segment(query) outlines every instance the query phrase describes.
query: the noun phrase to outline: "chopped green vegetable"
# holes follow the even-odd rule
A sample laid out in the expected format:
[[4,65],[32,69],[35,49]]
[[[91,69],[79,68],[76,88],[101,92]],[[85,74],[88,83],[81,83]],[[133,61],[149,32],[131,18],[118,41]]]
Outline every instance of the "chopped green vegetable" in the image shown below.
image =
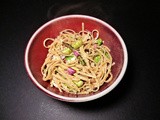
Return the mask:
[[70,48],[66,48],[61,52],[67,55],[71,54],[72,50]]
[[106,51],[105,55],[109,60],[110,56],[109,55]]
[[77,49],[82,46],[83,43],[82,40],[78,40],[72,44],[72,47],[75,49]]
[[77,57],[80,62],[84,67],[86,64],[82,57],[80,55]]
[[64,89],[67,89],[71,92],[75,92],[76,94],[76,92],[72,87],[65,83],[63,83],[61,84]]
[[77,81],[73,81],[75,85],[76,84],[77,87],[81,87],[83,85],[83,81],[81,80]]
[[66,88],[71,89],[66,83],[62,83],[62,87]]
[[76,59],[76,57],[72,55],[73,56],[67,56],[65,57],[66,61],[71,61]]
[[69,44],[64,42],[63,41],[63,45],[70,49],[72,52],[74,48]]
[[96,42],[99,46],[103,44],[103,42],[101,38],[100,38],[96,40]]
[[101,57],[102,56],[98,55],[94,57],[94,62],[97,63],[100,61]]

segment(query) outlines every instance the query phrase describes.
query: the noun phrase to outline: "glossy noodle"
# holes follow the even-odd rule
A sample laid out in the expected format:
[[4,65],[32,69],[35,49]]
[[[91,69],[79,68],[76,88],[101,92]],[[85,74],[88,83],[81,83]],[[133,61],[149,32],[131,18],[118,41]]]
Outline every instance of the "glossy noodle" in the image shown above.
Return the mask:
[[82,30],[78,32],[74,32],[76,31],[70,29],[66,29],[60,32],[59,36],[55,38],[46,38],[43,43],[44,47],[48,49],[48,53],[44,62],[41,68],[41,72],[43,76],[43,80],[46,81],[50,81],[50,83],[51,87],[55,87],[59,89],[60,92],[64,92],[63,91],[74,94],[89,94],[89,93],[98,91],[103,84],[105,83],[109,83],[112,79],[113,77],[111,69],[114,63],[112,60],[112,57],[110,53],[110,49],[106,46],[104,45],[103,40],[99,37],[99,33],[100,34],[98,30],[89,31],[84,29],[84,23],[82,23]]

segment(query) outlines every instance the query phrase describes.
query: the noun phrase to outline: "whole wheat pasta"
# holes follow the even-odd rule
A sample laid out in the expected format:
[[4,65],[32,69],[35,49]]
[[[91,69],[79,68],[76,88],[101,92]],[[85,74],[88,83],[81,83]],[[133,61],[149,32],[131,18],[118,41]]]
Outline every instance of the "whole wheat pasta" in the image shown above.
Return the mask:
[[[89,93],[98,91],[101,86],[106,82],[108,82],[107,83],[111,81],[113,77],[111,68],[112,68],[113,63],[109,48],[103,44],[103,40],[99,37],[100,34],[98,30],[95,29],[92,31],[85,30],[84,25],[84,23],[82,23],[82,30],[78,32],[76,32],[73,30],[69,29],[65,29],[59,33],[61,34],[55,38],[46,38],[43,43],[44,47],[48,49],[48,53],[44,62],[41,68],[41,72],[43,76],[43,80],[46,81],[50,81],[50,83],[51,87],[55,87],[59,89],[60,92],[64,92],[63,91],[74,94],[89,94]],[[51,41],[52,43],[48,45],[47,44],[48,41]]]

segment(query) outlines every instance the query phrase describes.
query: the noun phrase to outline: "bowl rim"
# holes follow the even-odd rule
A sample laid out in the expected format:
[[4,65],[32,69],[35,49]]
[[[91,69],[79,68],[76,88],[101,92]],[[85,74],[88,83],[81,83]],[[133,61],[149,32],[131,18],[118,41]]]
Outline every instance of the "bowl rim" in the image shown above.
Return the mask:
[[[98,18],[91,16],[85,15],[76,14],[72,15],[67,15],[55,18],[47,22],[37,29],[34,34],[33,34],[29,40],[29,41],[25,50],[24,62],[26,70],[33,83],[41,90],[46,93],[50,96],[59,100],[67,102],[85,102],[89,101],[94,100],[103,96],[107,94],[115,88],[119,83],[122,79],[126,71],[128,62],[128,54],[126,46],[122,38],[118,32],[110,25],[106,22],[105,22]],[[37,34],[44,28],[53,22],[55,22],[62,19],[69,18],[76,18],[74,17],[79,18],[85,18],[93,20],[98,22],[102,24],[111,30],[118,38],[122,47],[124,55],[124,59],[122,68],[118,76],[114,82],[106,89],[101,92],[94,94],[90,96],[80,97],[68,97],[60,95],[59,95],[48,90],[41,85],[34,77],[30,69],[29,64],[28,58],[30,48],[33,41]]]

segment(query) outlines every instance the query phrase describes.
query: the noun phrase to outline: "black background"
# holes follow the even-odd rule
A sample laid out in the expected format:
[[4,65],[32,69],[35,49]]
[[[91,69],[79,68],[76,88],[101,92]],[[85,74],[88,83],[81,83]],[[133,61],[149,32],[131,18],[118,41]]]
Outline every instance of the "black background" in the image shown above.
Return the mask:
[[[30,0],[26,1],[20,0],[15,0],[11,1],[0,1],[0,120],[160,120],[160,81],[159,77],[160,73],[159,67],[160,57],[159,49],[160,33],[159,26],[160,28],[160,5],[154,1],[144,1],[114,0],[89,0],[82,1],[74,0],[68,0],[64,1],[58,0]],[[84,103],[67,103],[56,100],[47,96],[34,86],[27,74],[24,65],[24,52],[29,39],[36,30],[42,25],[52,19],[67,14],[84,14],[93,16],[101,19],[105,21],[115,28],[119,32],[127,46],[129,58],[128,67],[125,75],[121,82],[113,91],[101,98],[96,100]]]

